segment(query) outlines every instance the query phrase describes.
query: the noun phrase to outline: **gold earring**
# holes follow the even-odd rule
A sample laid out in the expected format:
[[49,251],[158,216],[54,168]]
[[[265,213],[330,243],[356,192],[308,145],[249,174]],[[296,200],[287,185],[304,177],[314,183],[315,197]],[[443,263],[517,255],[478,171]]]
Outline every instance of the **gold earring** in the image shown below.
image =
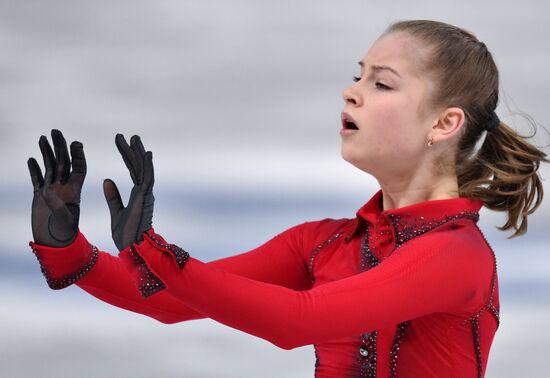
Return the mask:
[[427,146],[431,147],[433,144],[433,138],[431,135],[428,140]]

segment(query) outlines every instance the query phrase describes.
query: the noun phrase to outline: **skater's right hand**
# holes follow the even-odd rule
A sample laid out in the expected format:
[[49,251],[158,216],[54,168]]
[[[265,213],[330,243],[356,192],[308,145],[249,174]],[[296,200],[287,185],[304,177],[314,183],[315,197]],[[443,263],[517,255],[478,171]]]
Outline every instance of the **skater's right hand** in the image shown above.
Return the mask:
[[152,227],[152,222],[154,203],[153,189],[154,179],[154,172],[152,160],[152,151],[145,151],[139,136],[135,135],[130,139],[130,146],[122,134],[116,134],[115,143],[129,171],[134,184],[127,206],[123,206],[122,199],[115,183],[109,179],[104,180],[103,188],[105,197],[110,211],[112,236],[114,242],[120,252],[135,243],[140,243],[143,239],[143,233]]
[[63,247],[69,245],[76,237],[79,223],[81,190],[86,174],[86,162],[82,143],[75,141],[70,146],[71,162],[65,139],[59,130],[53,129],[51,133],[55,151],[55,155],[46,137],[42,135],[39,140],[39,146],[43,157],[45,168],[44,176],[35,158],[29,158],[27,162],[34,191],[31,216],[32,233],[35,243],[52,247]]

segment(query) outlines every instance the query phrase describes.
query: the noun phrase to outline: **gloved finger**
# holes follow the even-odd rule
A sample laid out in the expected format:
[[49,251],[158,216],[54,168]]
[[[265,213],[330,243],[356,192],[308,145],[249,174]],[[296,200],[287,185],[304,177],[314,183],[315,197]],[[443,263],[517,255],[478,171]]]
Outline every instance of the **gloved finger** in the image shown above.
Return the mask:
[[63,135],[58,129],[52,129],[51,134],[57,163],[56,168],[56,179],[63,183],[64,183],[68,180],[70,172],[70,164],[69,155],[67,147],[66,141]]
[[84,153],[83,144],[77,141],[73,141],[70,146],[70,150],[72,162],[72,168],[71,179],[74,179],[82,187],[86,174],[87,170],[87,165]]
[[153,156],[151,151],[147,151],[145,154],[144,159],[144,169],[143,190],[146,191],[151,191],[154,183],[154,169],[152,160]]
[[45,136],[41,136],[39,140],[39,146],[43,157],[45,168],[44,183],[52,183],[55,179],[55,171],[56,163],[55,159],[54,154],[48,141]]
[[103,189],[106,201],[111,215],[111,219],[114,219],[118,213],[124,209],[121,197],[118,189],[116,185],[113,181],[109,179],[105,179],[103,183]]
[[[138,135],[134,135],[131,140],[133,150],[141,156],[144,156],[146,151],[142,143],[141,139]],[[133,144],[132,142],[133,139]]]
[[[140,137],[136,135],[135,135],[131,137],[130,142],[130,147],[134,153],[135,161],[136,159],[136,177],[138,181],[138,185],[143,183],[143,155],[141,152],[140,147],[138,144],[141,144]],[[142,144],[141,148],[143,148]]]
[[40,188],[43,184],[44,181],[40,167],[37,162],[34,158],[29,158],[27,162],[28,168],[30,173],[31,181],[33,186],[33,190],[36,191],[40,190]]
[[138,184],[135,168],[137,165],[137,163],[133,152],[122,134],[117,134],[115,138],[115,143],[130,173],[130,175],[134,184]]

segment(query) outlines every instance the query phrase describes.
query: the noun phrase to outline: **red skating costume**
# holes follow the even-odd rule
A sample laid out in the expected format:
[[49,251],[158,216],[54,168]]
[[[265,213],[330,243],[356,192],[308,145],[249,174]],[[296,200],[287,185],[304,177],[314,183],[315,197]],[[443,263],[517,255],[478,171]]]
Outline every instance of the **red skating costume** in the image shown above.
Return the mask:
[[499,322],[498,283],[494,253],[477,226],[482,201],[460,198],[428,201],[393,210],[382,211],[382,192],[378,191],[358,212],[355,219],[328,219],[300,224],[278,235],[263,245],[249,252],[207,263],[188,256],[184,250],[168,243],[151,228],[144,236],[144,242],[124,250],[116,257],[92,247],[80,232],[72,244],[64,248],[53,248],[31,244],[50,286],[59,289],[74,283],[97,298],[117,306],[147,315],[166,323],[209,317],[224,324],[262,338],[286,350],[314,343],[316,358],[315,377],[480,377],[484,375],[491,344]]

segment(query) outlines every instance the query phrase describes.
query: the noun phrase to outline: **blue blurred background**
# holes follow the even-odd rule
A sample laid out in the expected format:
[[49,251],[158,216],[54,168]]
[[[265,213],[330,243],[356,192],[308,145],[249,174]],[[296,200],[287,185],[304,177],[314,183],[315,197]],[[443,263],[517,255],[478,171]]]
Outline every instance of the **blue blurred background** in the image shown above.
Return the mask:
[[[543,1],[502,2],[498,1],[272,1],[106,1],[0,0],[0,152],[1,156],[0,225],[2,243],[0,257],[0,375],[4,377],[173,377],[312,377],[315,364],[312,345],[285,352],[265,341],[205,319],[167,326],[153,320],[106,305],[73,286],[58,293],[47,288],[29,247],[31,188],[25,160],[31,156],[39,157],[38,137],[56,127],[62,130],[68,140],[81,140],[85,146],[89,171],[83,192],[81,228],[88,238],[104,250],[117,251],[110,238],[108,210],[100,186],[106,176],[115,180],[124,194],[130,193],[130,179],[114,144],[115,133],[139,134],[148,149],[153,150],[156,176],[154,225],[169,240],[184,246],[194,257],[207,261],[252,249],[283,230],[307,220],[349,217],[378,190],[376,181],[340,159],[339,115],[343,106],[341,92],[359,71],[356,63],[391,21],[418,18],[442,20],[472,30],[491,50],[500,69],[502,89],[498,115],[525,135],[531,131],[522,118],[512,114],[524,111],[548,128],[550,88],[550,25],[549,6]],[[501,301],[501,323],[490,354],[486,377],[545,377],[550,369],[550,327],[550,258],[548,252],[549,200],[530,218],[528,235],[511,240],[494,228],[505,223],[504,215],[482,210],[479,224],[497,254]],[[542,127],[532,143],[547,146],[549,136]],[[546,190],[549,167],[540,168]]]

